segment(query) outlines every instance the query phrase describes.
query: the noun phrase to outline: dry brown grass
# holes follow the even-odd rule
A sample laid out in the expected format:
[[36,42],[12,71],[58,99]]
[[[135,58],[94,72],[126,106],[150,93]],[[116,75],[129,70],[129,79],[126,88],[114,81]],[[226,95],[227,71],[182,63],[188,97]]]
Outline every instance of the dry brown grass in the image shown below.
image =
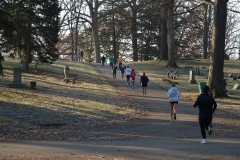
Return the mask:
[[[102,122],[109,122],[109,123],[133,116],[137,112],[134,105],[130,106],[131,102],[124,97],[113,87],[110,84],[91,64],[66,61],[58,61],[51,65],[50,64],[38,65],[38,69],[36,73],[33,65],[30,65],[30,72],[26,73],[22,72],[22,83],[26,85],[26,88],[9,88],[8,84],[12,83],[13,77],[13,67],[20,67],[21,65],[17,60],[9,59],[8,58],[3,63],[5,75],[0,81],[0,110],[5,111],[0,113],[0,125],[4,125],[4,126],[16,124],[26,126],[31,125],[29,120],[15,118],[18,115],[22,115],[31,116],[35,119],[40,119],[45,122],[77,123],[81,123],[83,124],[88,121],[94,122],[96,124]],[[70,72],[78,75],[76,84],[68,83],[63,82],[63,69],[67,64],[70,68]],[[37,90],[30,89],[30,81],[37,81]],[[12,116],[3,113],[7,110],[11,110],[13,114]]]

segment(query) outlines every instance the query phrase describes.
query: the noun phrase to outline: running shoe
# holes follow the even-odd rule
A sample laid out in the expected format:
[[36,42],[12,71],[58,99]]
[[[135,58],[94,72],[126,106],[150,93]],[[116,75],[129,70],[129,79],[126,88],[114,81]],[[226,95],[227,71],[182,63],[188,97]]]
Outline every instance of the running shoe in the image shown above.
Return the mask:
[[208,128],[208,134],[211,135],[212,135],[212,125],[209,125]]
[[205,139],[204,138],[201,142],[201,144],[207,144],[207,140]]

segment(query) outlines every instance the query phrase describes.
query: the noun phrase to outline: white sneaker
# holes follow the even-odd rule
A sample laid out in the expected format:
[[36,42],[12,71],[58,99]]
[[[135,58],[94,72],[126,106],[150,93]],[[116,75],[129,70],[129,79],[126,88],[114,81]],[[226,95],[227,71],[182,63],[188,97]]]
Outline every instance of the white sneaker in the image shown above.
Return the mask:
[[207,140],[205,139],[204,138],[201,142],[201,144],[207,144]]
[[211,135],[212,135],[212,125],[209,125],[208,128],[208,134]]

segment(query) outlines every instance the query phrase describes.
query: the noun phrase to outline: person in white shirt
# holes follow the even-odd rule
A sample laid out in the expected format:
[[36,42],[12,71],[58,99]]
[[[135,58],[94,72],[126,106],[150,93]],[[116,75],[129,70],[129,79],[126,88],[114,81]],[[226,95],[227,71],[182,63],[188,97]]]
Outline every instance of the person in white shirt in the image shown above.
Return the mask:
[[173,121],[173,119],[176,120],[176,109],[178,104],[179,96],[180,96],[179,92],[175,86],[175,84],[173,81],[172,86],[169,90],[167,94],[169,96],[170,104],[170,109],[171,121]]
[[127,80],[127,85],[131,84],[130,83],[130,79],[131,69],[129,67],[128,65],[125,71]]

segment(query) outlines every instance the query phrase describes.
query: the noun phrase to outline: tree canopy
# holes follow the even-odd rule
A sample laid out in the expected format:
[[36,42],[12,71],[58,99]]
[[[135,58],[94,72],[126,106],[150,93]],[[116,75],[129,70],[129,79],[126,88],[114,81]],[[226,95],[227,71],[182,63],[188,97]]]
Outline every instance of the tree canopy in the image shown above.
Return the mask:
[[[60,8],[55,0],[17,0],[11,1],[4,2],[4,6],[0,8],[0,11],[4,11],[4,21],[6,26],[10,26],[10,22],[15,25],[15,30],[6,36],[1,36],[5,39],[11,37],[12,43],[9,42],[1,45],[1,50],[14,50],[17,55],[18,52],[18,56],[27,61],[27,65],[34,59],[44,63],[51,63],[56,60],[58,56],[56,53],[57,51],[55,46],[58,41],[59,24],[59,20]],[[3,30],[3,35],[8,30]]]

